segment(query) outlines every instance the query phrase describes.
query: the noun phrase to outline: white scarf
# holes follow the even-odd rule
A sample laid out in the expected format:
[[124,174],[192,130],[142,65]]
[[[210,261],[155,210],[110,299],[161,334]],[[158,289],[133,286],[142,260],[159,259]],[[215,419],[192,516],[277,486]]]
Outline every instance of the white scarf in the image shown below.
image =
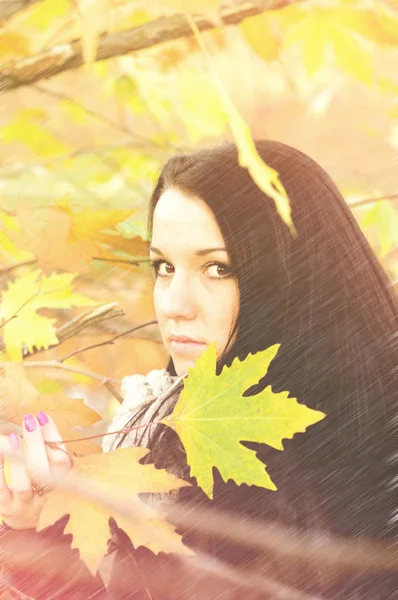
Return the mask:
[[[145,414],[145,420],[149,423],[152,416],[158,407],[160,402],[164,396],[164,392],[168,393],[186,376],[171,376],[166,369],[154,369],[145,376],[138,374],[124,377],[121,386],[121,392],[124,399],[122,403],[108,428],[107,432],[117,431],[123,429],[131,418],[135,415],[140,408],[146,404],[152,402]],[[121,439],[125,436],[123,441],[121,447],[137,446],[137,431],[131,431],[126,434],[120,433],[104,437],[102,447],[104,452],[110,451],[116,448]],[[147,447],[149,440],[149,430],[146,432],[140,441],[139,445],[143,447]]]

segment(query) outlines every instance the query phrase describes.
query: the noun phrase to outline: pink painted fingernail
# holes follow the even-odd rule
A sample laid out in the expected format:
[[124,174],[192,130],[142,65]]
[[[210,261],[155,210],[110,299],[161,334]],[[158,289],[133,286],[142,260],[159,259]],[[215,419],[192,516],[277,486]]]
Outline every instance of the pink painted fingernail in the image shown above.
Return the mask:
[[12,449],[18,450],[20,445],[18,436],[16,433],[12,433],[8,435],[9,439],[10,445]]
[[29,414],[26,414],[24,417],[24,422],[25,428],[28,432],[32,432],[36,430],[36,423],[34,418],[33,415]]
[[37,419],[40,425],[43,426],[49,423],[49,419],[47,415],[43,411],[39,411],[37,414]]

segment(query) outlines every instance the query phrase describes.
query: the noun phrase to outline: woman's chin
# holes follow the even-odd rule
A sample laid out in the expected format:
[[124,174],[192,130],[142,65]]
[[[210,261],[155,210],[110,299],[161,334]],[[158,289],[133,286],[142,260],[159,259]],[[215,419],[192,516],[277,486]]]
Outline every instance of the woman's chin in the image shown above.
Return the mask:
[[183,358],[180,356],[172,356],[175,371],[178,376],[180,376],[188,373],[188,368],[195,368],[198,357],[189,357]]

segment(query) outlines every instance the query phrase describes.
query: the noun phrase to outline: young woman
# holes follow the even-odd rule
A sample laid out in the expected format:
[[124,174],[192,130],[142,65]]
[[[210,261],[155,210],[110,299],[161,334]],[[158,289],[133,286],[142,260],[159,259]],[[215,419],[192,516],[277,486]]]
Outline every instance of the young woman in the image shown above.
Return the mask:
[[[150,256],[155,273],[154,300],[159,327],[170,358],[166,369],[152,371],[146,376],[125,377],[122,389],[125,399],[109,431],[148,423],[148,427],[104,438],[105,452],[121,446],[139,445],[151,448],[147,460],[195,484],[190,478],[184,450],[174,430],[154,423],[171,412],[181,391],[187,370],[214,340],[217,348],[217,369],[278,343],[281,347],[263,378],[244,393],[248,397],[271,385],[274,392],[286,391],[308,406],[326,413],[325,419],[284,443],[284,453],[262,444],[243,442],[266,464],[277,491],[223,481],[216,470],[213,502],[196,486],[183,488],[169,500],[171,522],[183,510],[204,507],[234,515],[238,524],[249,517],[265,523],[293,526],[304,539],[307,534],[322,535],[326,545],[330,534],[392,543],[397,540],[398,524],[396,428],[397,420],[397,301],[387,277],[334,183],[319,165],[299,151],[276,141],[257,141],[257,150],[265,162],[277,170],[289,197],[298,236],[294,238],[278,214],[273,201],[256,186],[246,169],[240,167],[233,143],[171,158],[162,170],[149,205]],[[67,517],[38,535],[34,530],[43,499],[30,484],[35,472],[46,469],[64,473],[71,467],[64,454],[44,447],[44,441],[58,435],[54,425],[44,414],[26,417],[24,427],[26,468],[15,467],[14,490],[1,481],[0,512],[4,518],[2,545],[6,560],[9,584],[33,598],[130,598],[160,600],[322,599],[339,600],[392,600],[398,588],[398,573],[381,570],[341,569],[253,549],[217,535],[204,534],[200,525],[177,529],[197,557],[187,560],[174,555],[155,555],[145,548],[134,549],[128,537],[112,519],[109,549],[100,575],[93,579],[70,547],[70,536],[61,536]],[[39,570],[46,555],[65,567],[63,579],[55,568],[42,579],[27,574],[19,565],[15,550],[21,541]],[[15,448],[19,442],[15,436],[9,441]]]

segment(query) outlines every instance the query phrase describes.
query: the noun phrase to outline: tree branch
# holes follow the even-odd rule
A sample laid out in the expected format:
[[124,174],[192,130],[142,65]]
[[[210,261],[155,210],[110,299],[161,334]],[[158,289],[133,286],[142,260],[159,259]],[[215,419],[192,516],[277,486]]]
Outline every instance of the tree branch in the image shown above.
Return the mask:
[[95,325],[103,321],[117,317],[123,316],[124,312],[118,304],[117,301],[109,304],[101,306],[93,310],[77,316],[70,321],[57,328],[56,334],[60,344],[71,337],[75,336],[83,330],[90,326]]
[[398,199],[398,193],[391,193],[393,194],[388,194],[383,196],[377,197],[373,197],[367,198],[349,203],[348,205],[350,208],[355,207],[371,204],[382,201],[389,201]]
[[62,363],[71,357],[88,350],[91,349],[114,343],[114,341],[131,333],[141,329],[149,325],[157,324],[157,320],[152,320],[154,321],[147,322],[135,327],[115,336],[109,340],[88,346],[77,350],[69,354],[65,358],[59,359]]
[[[109,304],[101,306],[91,311],[89,311],[77,316],[70,321],[60,326],[56,330],[56,334],[60,344],[49,346],[52,348],[59,345],[67,339],[76,335],[86,328],[104,321],[122,316],[125,314],[116,301]],[[30,353],[24,346],[23,351],[23,356],[26,357],[41,353],[45,349],[34,349]],[[4,345],[0,340],[0,351],[4,349]]]
[[[181,38],[193,36],[193,32],[184,14],[180,13],[158,19],[132,29],[110,34],[103,34],[99,40],[96,60],[100,61],[155,46],[159,44]],[[59,44],[40,54],[4,66],[0,75],[0,91],[6,91],[52,77],[62,72],[79,67],[83,64],[82,40],[76,40],[69,43]],[[258,14],[268,10],[275,10],[304,0],[248,0],[231,7],[220,9],[220,18],[224,25],[239,24],[244,18]],[[193,19],[198,29],[202,31],[216,28],[218,25],[206,17],[195,15]]]
[[111,378],[107,377],[81,368],[68,366],[57,360],[51,360],[47,361],[24,361],[24,366],[28,368],[54,368],[82,375],[98,381],[105,384],[111,381],[119,383],[119,379]]

